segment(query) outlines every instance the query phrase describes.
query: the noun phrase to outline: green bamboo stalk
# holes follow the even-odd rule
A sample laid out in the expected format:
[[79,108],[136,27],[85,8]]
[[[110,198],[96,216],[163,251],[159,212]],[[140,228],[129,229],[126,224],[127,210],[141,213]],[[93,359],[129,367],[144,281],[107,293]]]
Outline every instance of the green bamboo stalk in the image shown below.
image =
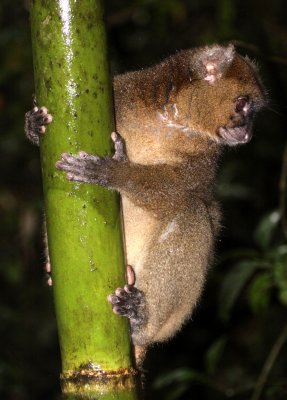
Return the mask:
[[54,297],[62,362],[62,385],[64,393],[96,393],[97,398],[111,399],[117,393],[117,399],[136,399],[135,388],[135,374],[131,360],[131,347],[127,321],[113,314],[106,298],[115,288],[124,284],[124,255],[121,237],[121,224],[118,196],[114,193],[92,185],[69,182],[62,173],[54,167],[62,152],[77,153],[81,150],[102,156],[112,155],[112,145],[110,137],[113,127],[111,90],[106,53],[106,41],[101,0],[31,0],[31,24],[36,93],[39,105],[46,105],[53,116],[53,122],[48,128],[40,144],[49,249],[52,268]]

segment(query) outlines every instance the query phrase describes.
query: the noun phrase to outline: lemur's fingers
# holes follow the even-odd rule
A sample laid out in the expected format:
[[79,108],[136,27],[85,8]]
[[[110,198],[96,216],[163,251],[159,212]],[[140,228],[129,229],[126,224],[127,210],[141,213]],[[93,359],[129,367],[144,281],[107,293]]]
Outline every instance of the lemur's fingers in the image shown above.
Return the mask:
[[26,137],[34,144],[39,145],[39,137],[44,134],[46,130],[46,126],[52,122],[53,118],[46,107],[38,107],[34,101],[33,102],[34,106],[32,110],[28,111],[25,115],[25,128],[24,126]]

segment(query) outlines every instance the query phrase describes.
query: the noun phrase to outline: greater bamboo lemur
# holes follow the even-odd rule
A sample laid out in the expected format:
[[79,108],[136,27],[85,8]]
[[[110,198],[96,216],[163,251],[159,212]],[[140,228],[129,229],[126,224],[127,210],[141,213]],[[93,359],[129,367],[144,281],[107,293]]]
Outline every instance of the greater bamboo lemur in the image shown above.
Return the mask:
[[[191,315],[202,291],[208,267],[211,263],[215,239],[220,226],[220,210],[213,196],[217,161],[224,145],[233,146],[249,142],[252,135],[252,125],[254,114],[266,103],[266,95],[255,67],[249,60],[236,53],[232,45],[226,46],[213,45],[179,52],[151,68],[116,76],[114,80],[114,93],[117,134],[112,135],[116,149],[114,158],[103,158],[82,152],[77,155],[63,154],[56,165],[58,169],[66,171],[68,180],[97,184],[120,192],[122,198],[128,269],[128,284],[123,288],[118,288],[108,298],[115,313],[130,318],[131,332],[138,362],[142,359],[147,347],[153,343],[167,340],[177,332]],[[52,119],[46,108],[34,107],[26,116],[26,132],[29,139],[37,143]]]

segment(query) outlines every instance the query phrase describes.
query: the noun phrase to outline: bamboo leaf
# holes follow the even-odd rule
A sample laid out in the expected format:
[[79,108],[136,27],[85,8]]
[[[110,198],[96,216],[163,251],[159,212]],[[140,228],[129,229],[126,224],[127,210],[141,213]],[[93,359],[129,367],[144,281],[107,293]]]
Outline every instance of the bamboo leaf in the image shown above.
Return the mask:
[[229,319],[231,311],[237,299],[245,286],[255,271],[259,266],[259,264],[257,261],[247,260],[243,260],[235,265],[228,274],[224,277],[220,292],[219,299],[219,313],[222,319],[227,320]]
[[283,305],[287,306],[287,259],[286,254],[275,262],[274,267],[274,282],[278,289],[278,296],[279,300]]
[[222,356],[225,348],[226,343],[226,339],[225,337],[221,337],[214,342],[212,344],[207,351],[205,358],[206,368],[209,375],[215,373]]
[[255,239],[259,246],[264,250],[265,250],[270,246],[272,237],[273,237],[274,232],[279,223],[280,219],[280,214],[278,211],[274,211],[265,217],[264,217],[258,226],[255,232]]
[[271,278],[269,274],[264,272],[255,277],[251,283],[248,289],[248,301],[250,306],[252,310],[255,314],[257,313],[264,312],[267,308],[269,304],[270,300],[272,283]]

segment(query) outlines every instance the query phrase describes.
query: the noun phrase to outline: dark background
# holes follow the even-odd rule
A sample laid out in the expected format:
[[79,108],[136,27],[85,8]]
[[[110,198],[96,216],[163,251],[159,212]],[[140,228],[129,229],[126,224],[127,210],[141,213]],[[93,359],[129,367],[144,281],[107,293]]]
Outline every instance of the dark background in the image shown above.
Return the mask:
[[[283,172],[283,157],[286,137],[287,39],[287,2],[283,0],[264,2],[260,0],[239,1],[223,0],[109,0],[105,2],[112,72],[117,73],[150,65],[179,49],[215,42],[236,41],[238,51],[256,59],[271,99],[268,109],[259,115],[256,122],[254,139],[248,145],[227,151],[222,160],[216,193],[224,211],[223,229],[217,250],[216,264],[211,271],[204,295],[193,319],[175,339],[152,350],[146,362],[146,387],[148,399],[174,400],[179,399],[219,400],[223,399],[278,400],[287,398],[287,309],[287,245],[282,222],[286,192],[286,177]],[[10,400],[55,399],[59,397],[58,379],[60,364],[51,289],[45,285],[43,274],[42,226],[43,208],[39,156],[38,149],[30,145],[23,136],[23,115],[31,106],[31,95],[33,91],[33,71],[31,51],[28,2],[1,0],[0,7],[0,135],[0,158],[1,178],[0,201],[0,252],[1,256],[0,279],[0,398]],[[262,384],[260,378],[264,364],[268,373]]]

